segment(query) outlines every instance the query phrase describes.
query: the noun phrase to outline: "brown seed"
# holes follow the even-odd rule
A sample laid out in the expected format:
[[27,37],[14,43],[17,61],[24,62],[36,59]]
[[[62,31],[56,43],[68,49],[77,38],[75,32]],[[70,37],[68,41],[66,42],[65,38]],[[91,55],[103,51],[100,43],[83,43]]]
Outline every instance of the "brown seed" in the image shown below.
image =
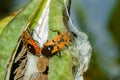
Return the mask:
[[14,80],[18,80],[16,79],[21,78],[24,76],[25,70],[26,69],[18,69],[20,68],[16,69],[15,74],[16,72],[15,78],[14,76]]
[[[25,46],[23,46],[20,52],[16,58],[14,62],[15,63],[21,59],[26,52],[26,50]],[[25,57],[26,57],[26,56],[25,55]]]
[[37,67],[39,71],[40,72],[44,72],[46,69],[47,64],[46,63],[46,59],[42,58],[39,58],[37,63]]
[[22,69],[25,68],[27,62],[27,58],[25,59],[21,62],[19,67]]

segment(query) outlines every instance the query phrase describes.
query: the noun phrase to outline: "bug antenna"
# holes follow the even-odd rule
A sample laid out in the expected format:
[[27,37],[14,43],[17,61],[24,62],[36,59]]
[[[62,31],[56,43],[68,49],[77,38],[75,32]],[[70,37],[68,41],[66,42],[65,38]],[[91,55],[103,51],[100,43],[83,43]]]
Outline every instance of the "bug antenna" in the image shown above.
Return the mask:
[[64,4],[66,11],[68,17],[71,25],[74,26],[71,18],[70,17],[68,10],[66,3],[68,1],[64,0]]

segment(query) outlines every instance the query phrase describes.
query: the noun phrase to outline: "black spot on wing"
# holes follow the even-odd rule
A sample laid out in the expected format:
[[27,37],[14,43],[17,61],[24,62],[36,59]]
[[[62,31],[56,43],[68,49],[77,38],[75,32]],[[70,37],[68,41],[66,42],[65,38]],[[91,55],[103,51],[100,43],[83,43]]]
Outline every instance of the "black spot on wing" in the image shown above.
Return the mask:
[[34,46],[30,44],[27,44],[27,48],[29,52],[35,55],[36,52]]
[[50,46],[44,46],[44,49],[43,47],[41,53],[46,56],[47,56],[47,57],[52,55],[52,53],[51,53],[54,47],[53,45],[48,45]]

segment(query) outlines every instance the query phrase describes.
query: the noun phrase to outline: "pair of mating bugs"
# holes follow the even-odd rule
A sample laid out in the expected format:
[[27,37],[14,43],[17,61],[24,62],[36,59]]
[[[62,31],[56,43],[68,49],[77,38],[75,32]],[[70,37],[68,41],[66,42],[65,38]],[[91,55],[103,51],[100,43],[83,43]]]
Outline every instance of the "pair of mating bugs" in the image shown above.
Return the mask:
[[71,38],[71,36],[76,36],[74,33],[70,32],[63,32],[54,38],[54,39],[47,42],[43,45],[44,46],[40,48],[37,42],[35,41],[27,30],[25,30],[22,34],[22,38],[21,39],[24,45],[26,46],[27,50],[33,54],[40,56],[38,55],[42,54],[48,57],[49,56],[50,56],[58,52],[62,47],[66,45],[71,41],[72,41]]

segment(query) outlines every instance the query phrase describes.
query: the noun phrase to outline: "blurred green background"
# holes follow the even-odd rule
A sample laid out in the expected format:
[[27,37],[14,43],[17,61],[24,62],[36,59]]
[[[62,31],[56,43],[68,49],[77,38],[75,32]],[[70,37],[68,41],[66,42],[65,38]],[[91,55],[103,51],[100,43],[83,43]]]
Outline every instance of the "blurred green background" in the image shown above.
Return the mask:
[[71,12],[71,16],[74,24],[79,27],[80,30],[83,31],[88,34],[91,44],[93,48],[92,58],[90,64],[90,66],[87,72],[84,74],[85,80],[120,80],[120,0],[74,0],[74,1],[72,0]]
[[8,14],[21,8],[25,7],[31,0],[1,0],[0,3],[0,18],[7,16]]
[[[80,29],[78,30],[85,32],[89,37],[93,50],[92,56],[89,68],[87,72],[84,75],[85,80],[120,80],[120,0],[72,0],[71,5],[70,15],[75,26],[76,26]],[[0,3],[0,19],[2,19],[8,15],[8,14],[21,8],[26,6],[31,0],[2,0]]]

